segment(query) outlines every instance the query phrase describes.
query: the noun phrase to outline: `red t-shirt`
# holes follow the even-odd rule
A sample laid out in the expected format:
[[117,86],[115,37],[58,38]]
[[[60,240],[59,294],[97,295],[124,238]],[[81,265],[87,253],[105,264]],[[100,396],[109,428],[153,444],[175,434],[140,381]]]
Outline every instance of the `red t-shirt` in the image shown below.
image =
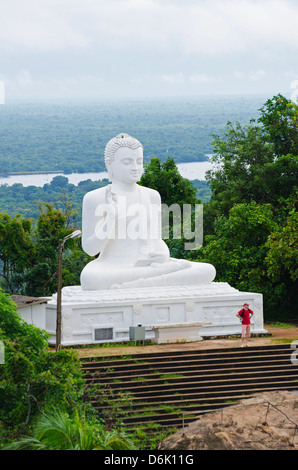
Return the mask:
[[[250,323],[250,313],[252,316],[253,312],[251,309],[244,310],[246,309],[242,309],[237,313],[241,316],[242,320],[242,324],[245,325],[249,325]],[[244,311],[244,313],[242,316],[242,312]]]

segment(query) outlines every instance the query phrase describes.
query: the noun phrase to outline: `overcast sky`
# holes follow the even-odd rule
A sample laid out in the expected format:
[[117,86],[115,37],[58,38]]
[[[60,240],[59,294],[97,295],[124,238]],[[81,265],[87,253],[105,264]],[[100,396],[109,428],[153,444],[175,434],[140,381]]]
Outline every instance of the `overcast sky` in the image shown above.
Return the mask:
[[244,93],[292,93],[295,79],[298,87],[298,0],[57,0],[0,0],[0,79],[5,85],[6,101],[13,99],[27,99],[66,98],[74,99],[147,97]]

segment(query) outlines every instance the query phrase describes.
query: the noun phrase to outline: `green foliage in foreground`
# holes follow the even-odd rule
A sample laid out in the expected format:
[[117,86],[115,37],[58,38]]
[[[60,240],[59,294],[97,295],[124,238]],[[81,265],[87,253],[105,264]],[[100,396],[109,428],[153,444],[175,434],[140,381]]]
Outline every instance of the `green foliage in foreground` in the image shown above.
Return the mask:
[[79,416],[76,411],[72,418],[66,413],[57,408],[43,413],[39,416],[34,424],[31,436],[27,436],[15,441],[4,447],[4,450],[131,450],[135,449],[134,444],[123,432],[113,431],[106,431],[103,424],[87,421],[84,415]]
[[[21,319],[14,303],[9,296],[0,290],[0,338],[5,350],[4,364],[0,364],[0,449],[21,450],[88,450],[95,449],[100,450],[133,449],[137,446],[141,448],[144,441],[154,442],[146,434],[141,437],[136,434],[130,437],[123,431],[122,426],[118,421],[118,412],[108,416],[104,419],[98,417],[97,413],[90,403],[91,397],[101,400],[96,390],[86,389],[79,357],[76,351],[69,349],[63,349],[56,352],[48,348],[48,337],[47,333]],[[158,442],[159,437],[155,432],[154,443]],[[106,401],[106,392],[101,403]]]
[[76,353],[72,350],[62,350],[55,353],[48,349],[47,333],[21,319],[14,303],[7,294],[0,291],[0,339],[4,345],[5,353],[4,364],[0,364],[0,400],[1,404],[0,413],[0,438],[7,438],[27,427],[34,417],[47,406],[59,407],[69,412],[81,403],[84,382],[82,378],[82,373],[79,360]]

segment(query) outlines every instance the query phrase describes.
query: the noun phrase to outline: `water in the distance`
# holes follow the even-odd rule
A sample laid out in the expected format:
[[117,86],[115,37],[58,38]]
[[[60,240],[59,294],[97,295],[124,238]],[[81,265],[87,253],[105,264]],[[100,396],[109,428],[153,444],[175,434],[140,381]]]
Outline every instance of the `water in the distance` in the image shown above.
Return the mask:
[[[12,175],[8,177],[0,177],[0,185],[5,184],[11,186],[17,183],[21,184],[24,186],[34,186],[43,187],[45,184],[50,183],[55,176],[62,175],[57,173],[45,174],[30,174]],[[208,161],[204,162],[190,162],[177,164],[177,168],[182,176],[190,180],[205,180],[205,174],[213,165]],[[101,180],[108,177],[107,172],[100,172],[96,173],[76,173],[64,175],[63,176],[67,177],[70,184],[76,185],[81,181],[87,180],[89,179],[93,181]]]

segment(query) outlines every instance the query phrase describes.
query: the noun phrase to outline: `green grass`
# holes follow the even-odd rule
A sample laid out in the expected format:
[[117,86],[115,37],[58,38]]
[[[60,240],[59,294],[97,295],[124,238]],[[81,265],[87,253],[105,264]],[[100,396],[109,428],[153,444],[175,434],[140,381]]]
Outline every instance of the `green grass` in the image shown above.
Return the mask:
[[170,373],[168,374],[164,374],[160,376],[160,379],[177,378],[183,377],[183,375],[181,374]]
[[139,450],[147,450],[149,449],[154,450],[157,448],[158,444],[171,435],[178,431],[176,427],[163,428],[157,423],[147,423],[140,426],[140,428],[136,427],[133,433],[128,434],[133,440],[136,444]]
[[293,342],[294,341],[298,341],[298,336],[294,337],[288,338],[286,338],[273,339],[271,342],[271,343],[278,344],[289,344]]
[[267,326],[271,327],[286,328],[297,328],[297,326],[292,324],[283,323],[283,322],[276,321],[275,323],[271,323]]

